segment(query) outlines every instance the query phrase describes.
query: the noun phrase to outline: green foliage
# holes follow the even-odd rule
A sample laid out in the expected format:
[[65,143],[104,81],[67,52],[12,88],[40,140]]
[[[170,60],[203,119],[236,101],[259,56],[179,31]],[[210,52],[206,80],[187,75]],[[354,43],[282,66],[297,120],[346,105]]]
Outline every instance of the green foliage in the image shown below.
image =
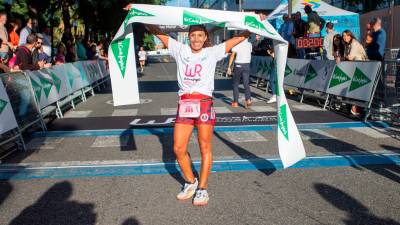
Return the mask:
[[143,46],[145,49],[146,50],[155,50],[155,43],[153,37],[153,35],[149,34],[145,33],[147,34],[144,34],[143,42]]

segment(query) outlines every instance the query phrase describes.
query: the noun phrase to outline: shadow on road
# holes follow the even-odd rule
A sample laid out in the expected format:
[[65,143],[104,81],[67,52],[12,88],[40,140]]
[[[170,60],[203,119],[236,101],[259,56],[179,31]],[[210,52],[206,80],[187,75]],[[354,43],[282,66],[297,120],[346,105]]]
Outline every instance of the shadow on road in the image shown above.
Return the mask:
[[121,225],[140,225],[140,222],[135,218],[128,218],[128,219],[124,221]]
[[23,224],[36,225],[61,225],[65,224],[84,225],[95,225],[96,221],[97,215],[94,211],[94,204],[90,203],[82,203],[68,199],[72,196],[73,191],[73,187],[71,183],[66,181],[63,181],[55,184],[51,187],[32,205],[26,208],[16,217],[11,221],[10,225],[19,225]]
[[[317,146],[319,146],[336,155],[340,155],[347,159],[350,164],[354,168],[362,170],[362,169],[366,169],[391,180],[395,182],[400,183],[400,167],[392,160],[384,155],[378,154],[362,149],[355,145],[337,139],[333,140],[328,137],[324,139],[311,139],[310,142]],[[356,159],[348,155],[350,154],[359,155],[367,155],[376,157],[380,161],[385,161],[390,165],[381,165],[377,166],[365,165],[360,165],[365,163],[364,161]],[[307,131],[308,135],[313,134],[321,136],[321,134],[315,133],[312,131]]]
[[[251,163],[261,172],[268,176],[275,172],[277,170],[276,169],[272,163],[267,160],[263,158],[261,158],[247,150],[231,142],[225,138],[220,135],[219,133],[215,132],[214,133],[215,137],[219,139],[227,146],[239,156],[244,159],[248,159],[250,163]],[[263,169],[259,167],[272,168],[274,169]]]
[[400,224],[394,220],[389,218],[381,218],[371,213],[368,208],[359,201],[348,194],[336,188],[329,185],[320,183],[314,184],[314,188],[321,196],[325,200],[331,204],[335,207],[347,213],[347,217],[343,221],[345,224],[350,225],[358,224],[367,225],[400,225]]

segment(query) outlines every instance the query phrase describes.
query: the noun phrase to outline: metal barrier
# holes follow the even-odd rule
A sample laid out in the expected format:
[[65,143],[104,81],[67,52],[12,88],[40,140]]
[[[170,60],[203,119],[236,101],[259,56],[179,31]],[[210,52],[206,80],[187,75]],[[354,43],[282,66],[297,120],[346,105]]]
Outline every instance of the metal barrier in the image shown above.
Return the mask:
[[0,120],[5,118],[11,112],[16,119],[16,129],[5,129],[2,123],[0,126],[0,160],[4,155],[3,146],[16,139],[21,139],[20,147],[25,150],[25,146],[21,133],[38,124],[44,130],[46,130],[46,125],[43,118],[54,113],[59,118],[63,118],[63,110],[68,106],[75,108],[75,99],[80,98],[82,102],[86,101],[86,93],[89,92],[94,96],[94,88],[101,89],[110,78],[107,65],[104,61],[98,60],[84,61],[68,64],[54,66],[50,68],[37,71],[28,71],[0,74],[1,79],[5,89],[2,95],[6,95],[8,100],[0,100],[0,108],[4,108],[8,101],[12,107],[6,115],[0,113]]
[[378,119],[393,123],[400,125],[400,59],[386,59],[383,63],[383,71],[381,79],[379,81],[376,94],[376,97],[373,103],[373,109],[372,116]]
[[15,73],[10,73],[2,74],[1,78],[10,101],[18,126],[22,132],[28,128],[35,124],[39,124],[44,131],[46,129],[38,107],[35,98],[33,89],[29,77],[23,72],[17,72]]

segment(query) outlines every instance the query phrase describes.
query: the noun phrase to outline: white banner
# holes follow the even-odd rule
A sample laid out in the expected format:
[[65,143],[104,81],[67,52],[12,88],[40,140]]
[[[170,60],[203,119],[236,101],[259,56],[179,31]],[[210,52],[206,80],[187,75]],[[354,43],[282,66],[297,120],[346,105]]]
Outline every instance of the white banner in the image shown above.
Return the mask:
[[131,23],[137,22],[149,24],[164,25],[182,25],[213,24],[217,26],[239,29],[246,29],[252,32],[275,40],[275,53],[277,58],[278,68],[277,73],[280,80],[279,85],[280,96],[278,98],[278,115],[279,123],[278,136],[279,150],[284,167],[288,167],[305,157],[305,151],[298,131],[293,119],[284,94],[283,87],[284,65],[286,65],[288,44],[275,30],[266,20],[260,21],[259,16],[252,13],[190,8],[149,5],[137,4],[132,4],[131,9],[115,36],[109,48],[109,56],[110,70],[112,85],[114,105],[139,104],[139,98],[135,54],[135,49]]
[[2,134],[17,127],[18,126],[12,108],[11,104],[3,84],[1,80],[0,81],[0,134]]
[[277,86],[276,93],[277,97],[278,121],[278,127],[277,131],[278,135],[278,143],[280,156],[284,167],[288,167],[303,159],[306,155],[303,143],[300,135],[291,112],[286,98],[283,86],[288,48],[287,44],[278,43],[274,40],[274,50],[276,54],[277,80]]

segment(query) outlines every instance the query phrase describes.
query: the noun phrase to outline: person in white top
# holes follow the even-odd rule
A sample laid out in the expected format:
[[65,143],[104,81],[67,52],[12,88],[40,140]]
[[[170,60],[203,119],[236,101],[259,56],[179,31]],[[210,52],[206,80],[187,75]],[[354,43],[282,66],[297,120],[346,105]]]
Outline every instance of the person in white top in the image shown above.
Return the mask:
[[[207,205],[209,199],[207,190],[208,184],[208,179],[212,166],[212,142],[213,129],[216,121],[215,112],[213,107],[212,94],[214,87],[214,74],[217,61],[221,60],[233,47],[243,41],[250,35],[250,31],[245,31],[221,44],[211,47],[208,33],[204,25],[192,25],[189,29],[189,45],[178,42],[162,32],[157,26],[151,25],[146,25],[147,30],[158,37],[161,41],[168,49],[171,56],[176,59],[177,67],[177,77],[179,89],[179,101],[174,129],[174,141],[173,148],[175,155],[184,177],[185,183],[181,191],[177,196],[177,200],[185,200],[190,199],[194,196],[192,204],[198,206]],[[199,182],[195,177],[192,170],[192,162],[187,147],[195,125],[197,126],[197,135],[202,158],[201,162],[200,177]],[[261,19],[265,20],[265,15],[261,15]],[[131,9],[129,4],[125,9]]]
[[235,57],[235,66],[234,73],[232,78],[233,90],[233,98],[232,107],[238,107],[239,90],[239,86],[241,78],[243,79],[243,84],[245,91],[245,103],[244,101],[245,108],[249,108],[251,105],[251,94],[249,82],[250,74],[250,65],[252,49],[252,44],[246,38],[244,41],[232,48],[232,53],[230,57],[229,62],[227,74],[230,75],[231,73],[231,66]]
[[145,52],[143,47],[140,47],[140,49],[138,53],[140,66],[141,70],[142,73],[144,70],[145,63],[146,57],[146,50]]

